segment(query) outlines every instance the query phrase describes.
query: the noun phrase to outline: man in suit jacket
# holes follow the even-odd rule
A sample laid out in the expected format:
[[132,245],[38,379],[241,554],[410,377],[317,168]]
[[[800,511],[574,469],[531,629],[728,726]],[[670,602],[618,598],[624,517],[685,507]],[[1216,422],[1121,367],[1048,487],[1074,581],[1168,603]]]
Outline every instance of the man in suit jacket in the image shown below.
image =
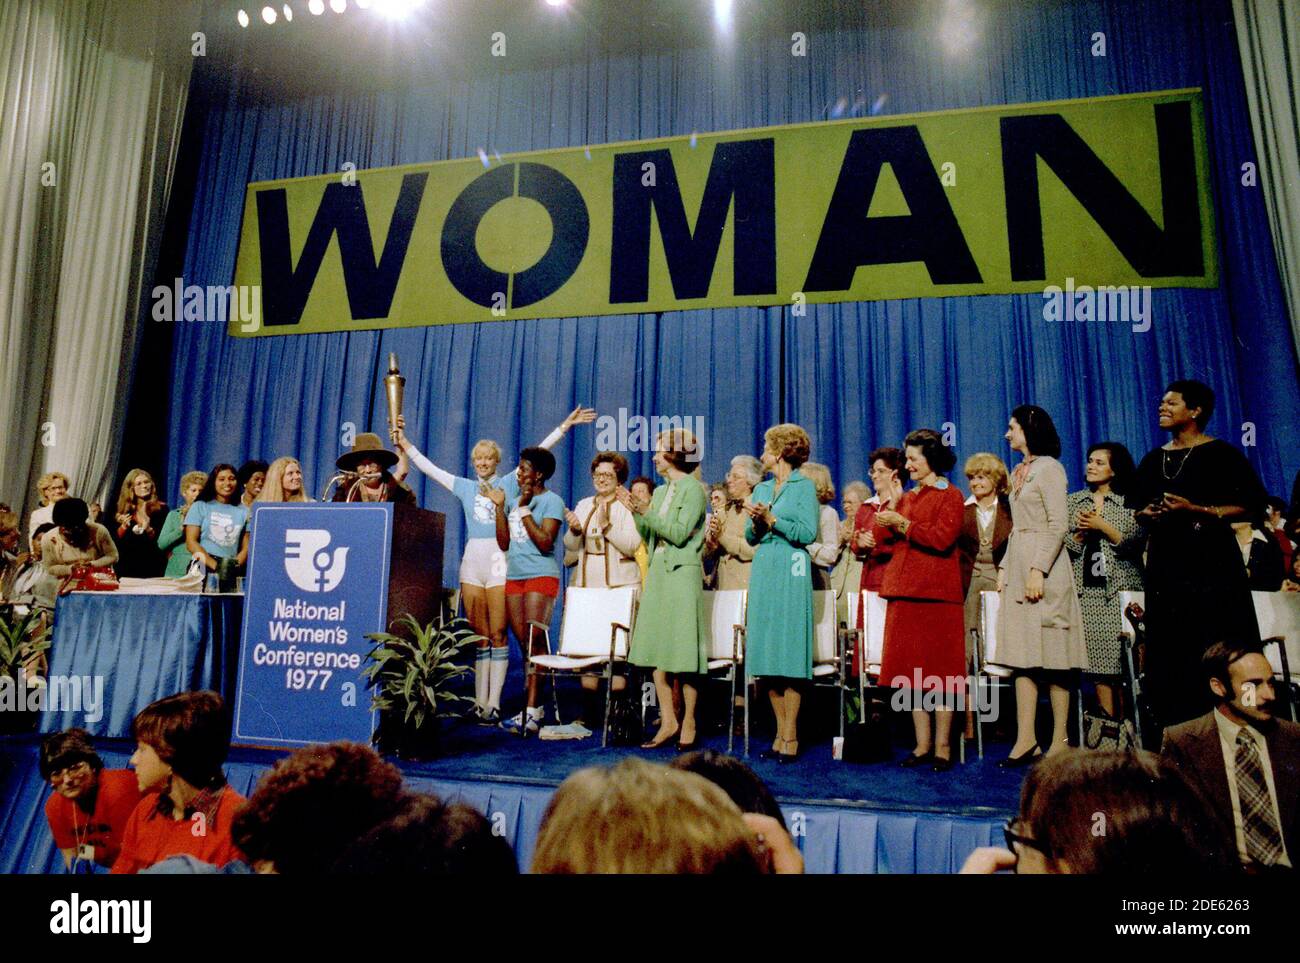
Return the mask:
[[1294,867],[1300,856],[1300,725],[1273,717],[1273,671],[1259,644],[1214,644],[1207,650],[1202,660],[1217,707],[1205,715],[1165,730],[1162,754],[1202,796],[1218,820],[1227,845],[1233,846],[1247,871]]

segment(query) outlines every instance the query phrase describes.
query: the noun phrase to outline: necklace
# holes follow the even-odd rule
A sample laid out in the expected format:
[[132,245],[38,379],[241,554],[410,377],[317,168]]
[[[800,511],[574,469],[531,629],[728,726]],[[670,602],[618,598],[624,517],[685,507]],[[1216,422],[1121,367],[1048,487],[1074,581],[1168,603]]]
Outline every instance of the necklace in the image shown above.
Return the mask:
[[1188,448],[1184,449],[1182,457],[1172,475],[1169,472],[1169,456],[1175,449],[1162,449],[1162,474],[1166,481],[1172,481],[1178,477],[1189,459],[1191,453],[1196,445]]

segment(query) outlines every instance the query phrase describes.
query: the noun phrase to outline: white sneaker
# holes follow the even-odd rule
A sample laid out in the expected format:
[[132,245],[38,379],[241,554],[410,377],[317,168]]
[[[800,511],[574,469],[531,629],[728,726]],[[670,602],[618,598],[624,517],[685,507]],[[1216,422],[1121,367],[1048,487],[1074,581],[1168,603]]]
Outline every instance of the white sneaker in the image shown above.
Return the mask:
[[[541,722],[544,721],[544,708],[538,707],[527,710],[527,716],[526,731],[532,733],[539,732]],[[517,732],[524,723],[524,711],[500,723],[501,728],[508,731]]]
[[579,722],[575,722],[567,725],[556,725],[543,727],[538,735],[540,739],[550,741],[583,739],[591,736],[593,732]]

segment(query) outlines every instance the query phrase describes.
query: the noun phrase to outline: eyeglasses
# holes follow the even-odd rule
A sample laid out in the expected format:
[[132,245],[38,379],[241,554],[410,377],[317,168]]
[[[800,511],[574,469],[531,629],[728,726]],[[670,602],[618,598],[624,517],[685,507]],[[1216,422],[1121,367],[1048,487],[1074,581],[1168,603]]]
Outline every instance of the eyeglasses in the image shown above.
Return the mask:
[[68,776],[81,776],[90,771],[91,767],[89,762],[82,760],[59,769],[51,770],[49,778],[51,782],[59,781]]
[[1007,847],[1017,858],[1017,867],[1020,853],[1017,848],[1016,844],[1037,850],[1049,861],[1053,858],[1050,846],[1044,843],[1022,835],[1017,832],[1018,820],[1010,820],[1002,826]]
[[592,477],[596,479],[617,480],[617,475],[613,472],[605,472],[597,471],[592,473]]

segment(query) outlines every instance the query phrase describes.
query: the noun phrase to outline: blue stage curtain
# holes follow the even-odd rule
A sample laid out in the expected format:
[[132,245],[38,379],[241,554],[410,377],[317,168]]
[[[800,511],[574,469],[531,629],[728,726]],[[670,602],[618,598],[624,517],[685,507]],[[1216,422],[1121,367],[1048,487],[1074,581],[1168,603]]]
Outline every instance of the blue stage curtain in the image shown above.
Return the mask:
[[[251,339],[230,339],[219,324],[178,324],[174,345],[167,491],[186,470],[251,457],[299,456],[314,493],[331,474],[345,431],[383,430],[382,374],[389,350],[398,352],[407,378],[409,433],[421,450],[457,475],[469,473],[469,449],[480,436],[498,440],[510,461],[580,402],[609,413],[705,416],[705,478],[719,480],[731,455],[760,449],[762,429],[781,419],[809,427],[816,459],[828,463],[839,486],[866,473],[865,454],[880,444],[897,444],[911,427],[954,425],[959,458],[981,449],[1011,456],[1002,436],[1010,408],[1022,401],[1046,406],[1060,426],[1067,470],[1077,486],[1087,443],[1107,438],[1125,442],[1137,457],[1158,440],[1154,405],[1166,381],[1175,376],[1205,379],[1221,397],[1211,430],[1238,445],[1246,422],[1258,429],[1247,452],[1272,491],[1283,491],[1300,463],[1300,386],[1261,191],[1240,185],[1240,165],[1254,157],[1229,3],[1217,0],[1170,6],[1162,1],[972,4],[966,54],[949,53],[941,22],[924,16],[809,35],[808,57],[792,58],[788,38],[777,37],[730,59],[716,55],[705,36],[695,49],[585,59],[555,67],[454,79],[434,87],[339,93],[278,104],[251,79],[196,72],[191,104],[207,111],[193,149],[201,152],[185,262],[185,283],[227,285],[232,276],[247,182],[340,171],[346,161],[363,168],[489,154],[763,125],[1203,86],[1222,278],[1219,289],[1156,291],[1153,330],[1139,335],[1118,324],[1046,323],[1040,294],[821,305],[796,318],[790,308],[697,311],[657,315],[558,319]],[[590,489],[585,469],[596,438],[589,426],[561,445],[555,488],[570,506]],[[432,483],[416,478],[421,504],[449,514],[444,583],[454,585],[464,536],[457,504]],[[857,3],[836,0],[846,25],[874,16]],[[1096,32],[1106,34],[1106,57],[1090,53]],[[633,473],[650,471],[649,455],[632,458]]]
[[[782,806],[786,821],[801,851],[809,874],[852,873],[943,874],[956,872],[975,847],[1003,844],[999,827],[1009,814],[979,818],[799,803]],[[42,809],[50,791],[39,775],[36,746],[31,740],[0,740],[0,855],[0,873],[62,873],[62,859],[54,845]],[[463,802],[502,822],[503,836],[513,847],[522,872],[530,867],[542,818],[554,789],[549,786],[411,776],[407,781],[413,791],[431,793],[449,802]],[[247,797],[276,756],[268,752],[253,754],[245,752],[225,766],[229,785]],[[122,748],[99,748],[107,768],[125,768],[129,753]]]
[[154,700],[182,691],[213,689],[232,702],[236,691],[243,596],[173,595],[148,596],[111,593],[74,593],[58,599],[50,657],[50,676],[103,678],[103,704],[98,720],[88,720],[84,706],[43,712],[40,731],[53,732],[80,725],[96,736],[130,737],[133,716]]

